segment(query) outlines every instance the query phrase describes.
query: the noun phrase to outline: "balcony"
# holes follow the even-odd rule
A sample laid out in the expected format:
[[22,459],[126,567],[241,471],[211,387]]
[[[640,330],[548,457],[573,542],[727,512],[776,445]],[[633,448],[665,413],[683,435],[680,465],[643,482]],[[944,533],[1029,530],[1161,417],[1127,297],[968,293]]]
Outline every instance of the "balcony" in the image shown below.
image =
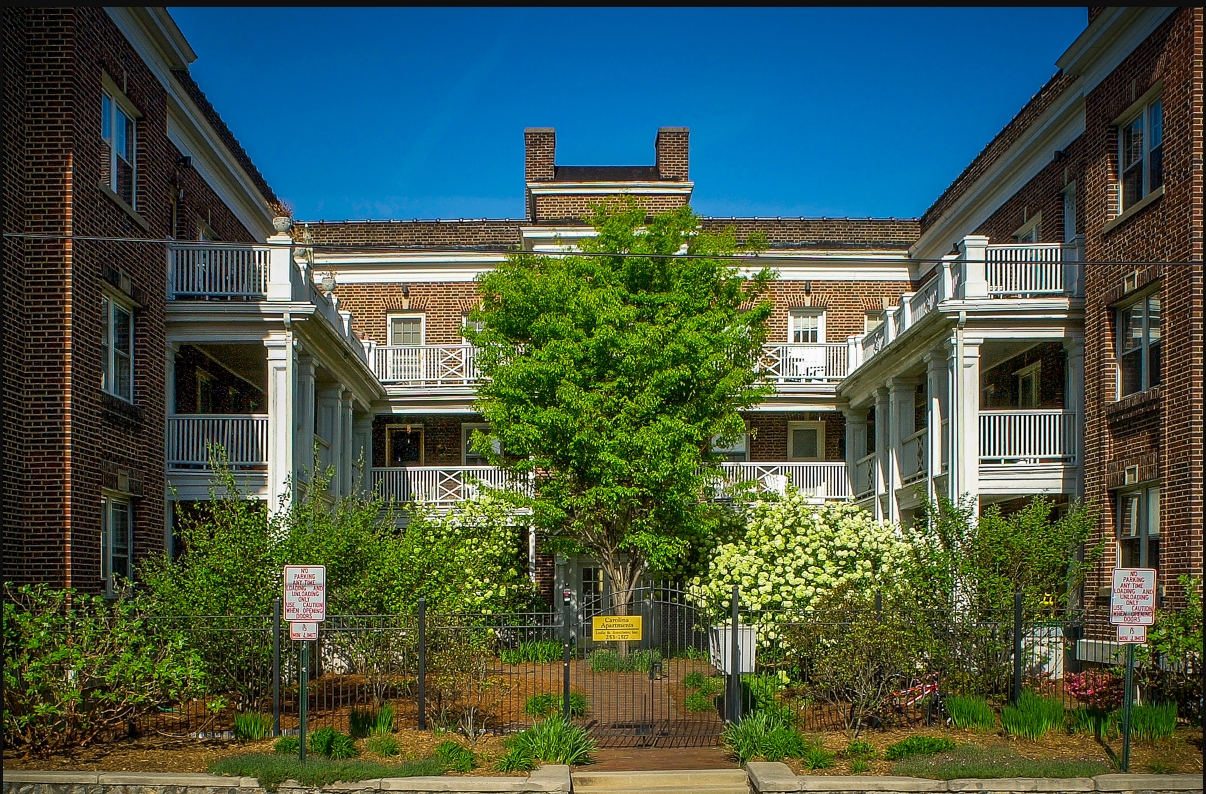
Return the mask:
[[172,245],[168,251],[168,300],[218,299],[267,300],[268,290],[272,248],[267,246],[246,246],[242,247],[191,245]]
[[846,377],[848,366],[848,345],[843,343],[833,344],[773,344],[764,346],[761,364],[763,375],[766,380],[781,388],[812,384],[835,383]]
[[720,464],[725,483],[731,485],[744,482],[752,482],[757,492],[773,492],[784,493],[786,484],[790,484],[807,495],[827,499],[845,499],[850,495],[845,462],[732,462]]
[[1034,410],[981,411],[979,416],[980,464],[1076,464],[1076,413],[1062,409],[1032,409]]
[[530,483],[515,480],[505,469],[492,466],[469,466],[465,467],[406,467],[372,468],[372,490],[384,499],[407,503],[416,502],[447,508],[459,502],[477,498],[488,488],[500,490],[514,490],[524,493],[531,493]]
[[264,414],[237,415],[190,414],[168,416],[167,421],[167,466],[169,471],[184,472],[209,470],[210,448],[218,446],[225,450],[227,462],[232,471],[266,471],[268,456],[268,416]]

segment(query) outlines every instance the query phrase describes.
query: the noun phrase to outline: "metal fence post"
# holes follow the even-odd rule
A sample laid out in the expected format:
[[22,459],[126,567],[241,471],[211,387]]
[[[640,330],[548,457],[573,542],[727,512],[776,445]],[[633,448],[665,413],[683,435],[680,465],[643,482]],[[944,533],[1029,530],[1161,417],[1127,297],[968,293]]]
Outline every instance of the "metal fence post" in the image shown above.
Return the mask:
[[278,596],[273,602],[273,671],[272,675],[273,681],[273,737],[279,737],[281,733],[280,726],[280,713],[281,637],[280,627],[281,607],[281,600]]
[[741,697],[740,658],[739,613],[739,585],[734,585],[732,590],[731,611],[730,658],[730,722],[740,722],[742,711]]
[[567,723],[570,719],[570,681],[571,645],[571,593],[569,589],[564,589],[563,594],[562,622],[563,626],[563,693],[562,716]]
[[1022,649],[1023,611],[1023,594],[1020,590],[1015,592],[1014,599],[1013,662],[1013,675],[1012,690],[1014,706],[1019,703],[1022,691]]
[[417,675],[418,703],[418,730],[427,730],[426,719],[426,695],[425,690],[426,668],[426,598],[420,598],[418,602],[418,644]]

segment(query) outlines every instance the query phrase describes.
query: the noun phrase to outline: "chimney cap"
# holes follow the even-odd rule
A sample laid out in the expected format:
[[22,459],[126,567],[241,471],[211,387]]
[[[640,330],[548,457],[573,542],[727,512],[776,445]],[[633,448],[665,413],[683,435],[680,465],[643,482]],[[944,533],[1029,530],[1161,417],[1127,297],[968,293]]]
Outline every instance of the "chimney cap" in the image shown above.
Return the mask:
[[555,128],[551,127],[528,127],[524,129],[524,133],[547,132],[555,132]]
[[681,126],[662,126],[664,127],[659,127],[658,131],[659,133],[666,132],[689,132],[689,127]]

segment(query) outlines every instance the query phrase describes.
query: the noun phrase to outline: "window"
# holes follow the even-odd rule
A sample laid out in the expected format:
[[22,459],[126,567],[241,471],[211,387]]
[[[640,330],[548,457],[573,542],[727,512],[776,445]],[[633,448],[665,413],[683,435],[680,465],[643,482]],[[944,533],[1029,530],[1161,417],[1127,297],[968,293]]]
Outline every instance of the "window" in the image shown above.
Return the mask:
[[1157,98],[1147,104],[1134,116],[1119,126],[1119,162],[1121,210],[1125,211],[1150,193],[1163,185],[1162,156],[1162,100]]
[[214,380],[213,376],[206,372],[197,370],[197,412],[204,414],[213,413],[213,394]]
[[133,315],[131,310],[105,294],[101,302],[102,324],[102,388],[105,392],[123,399],[133,403],[132,385],[133,381],[132,363],[133,339]]
[[136,207],[136,128],[133,114],[121,107],[110,92],[102,92],[102,116],[101,129],[103,162],[102,167],[109,188],[132,208]]
[[1157,485],[1118,494],[1118,567],[1134,567],[1159,568],[1160,489]]
[[412,315],[397,315],[389,317],[389,344],[395,346],[416,346],[424,344],[424,315],[420,314]]
[[718,435],[714,436],[711,443],[711,449],[713,453],[720,456],[730,462],[743,462],[748,460],[747,434],[741,433],[733,444],[726,446],[722,446]]
[[597,596],[602,596],[604,592],[604,570],[600,567],[585,567],[581,569],[581,594],[584,597]]
[[864,323],[864,335],[872,332],[883,324],[885,316],[884,310],[869,310],[865,312]]
[[1119,384],[1121,397],[1152,388],[1161,382],[1161,331],[1160,300],[1158,292],[1153,292],[1118,310],[1120,375]]
[[825,343],[825,319],[824,310],[797,309],[791,312],[789,323],[789,335],[788,342],[792,344],[806,344]]
[[1019,370],[1015,374],[1018,380],[1018,408],[1037,408],[1039,404],[1039,391],[1041,362],[1036,362]]
[[1077,209],[1076,196],[1076,183],[1070,183],[1063,191],[1063,217],[1064,241],[1069,242],[1073,241],[1077,234],[1077,228],[1076,213]]
[[116,577],[128,580],[131,576],[132,520],[130,501],[103,495],[101,503],[101,576],[106,592],[111,593],[115,591]]
[[462,316],[462,340],[464,344],[470,344],[469,340],[465,336],[464,329],[470,329],[477,332],[484,330],[485,324],[481,321],[476,321],[470,320],[468,314]]
[[[488,434],[490,428],[489,424],[465,423],[462,426],[462,439],[463,463],[467,466],[482,466],[490,464],[487,458],[472,448],[472,437],[476,429]],[[496,438],[491,440],[491,447],[495,454],[501,454],[501,444]]]
[[403,467],[413,465],[423,465],[423,427],[407,426],[397,426],[387,428],[386,439],[386,450],[387,466],[392,467]]
[[823,422],[791,422],[788,426],[788,460],[797,461],[819,461],[825,458],[825,426]]
[[1040,211],[1027,221],[1012,235],[1018,243],[1036,243],[1040,242],[1042,214]]

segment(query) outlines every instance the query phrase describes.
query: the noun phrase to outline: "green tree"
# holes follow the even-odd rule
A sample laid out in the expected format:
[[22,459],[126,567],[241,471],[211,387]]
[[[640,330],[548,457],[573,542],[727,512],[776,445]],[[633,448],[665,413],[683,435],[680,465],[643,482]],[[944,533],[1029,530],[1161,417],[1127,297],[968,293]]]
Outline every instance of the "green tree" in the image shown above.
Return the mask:
[[471,316],[483,329],[466,333],[482,350],[479,366],[485,378],[475,405],[491,425],[490,435],[475,434],[475,447],[492,461],[534,479],[533,518],[558,550],[590,552],[604,566],[624,610],[626,594],[647,570],[672,571],[689,557],[693,545],[707,541],[721,521],[715,507],[701,497],[720,470],[709,446],[713,435],[731,443],[744,429],[738,410],[757,405],[768,393],[756,373],[771,305],[761,299],[773,274],[766,270],[746,280],[721,257],[739,251],[732,233],[702,234],[698,217],[686,208],[647,219],[644,211],[630,204],[625,210],[596,209],[592,222],[599,236],[582,244],[583,256],[516,255],[478,280],[483,301]]

